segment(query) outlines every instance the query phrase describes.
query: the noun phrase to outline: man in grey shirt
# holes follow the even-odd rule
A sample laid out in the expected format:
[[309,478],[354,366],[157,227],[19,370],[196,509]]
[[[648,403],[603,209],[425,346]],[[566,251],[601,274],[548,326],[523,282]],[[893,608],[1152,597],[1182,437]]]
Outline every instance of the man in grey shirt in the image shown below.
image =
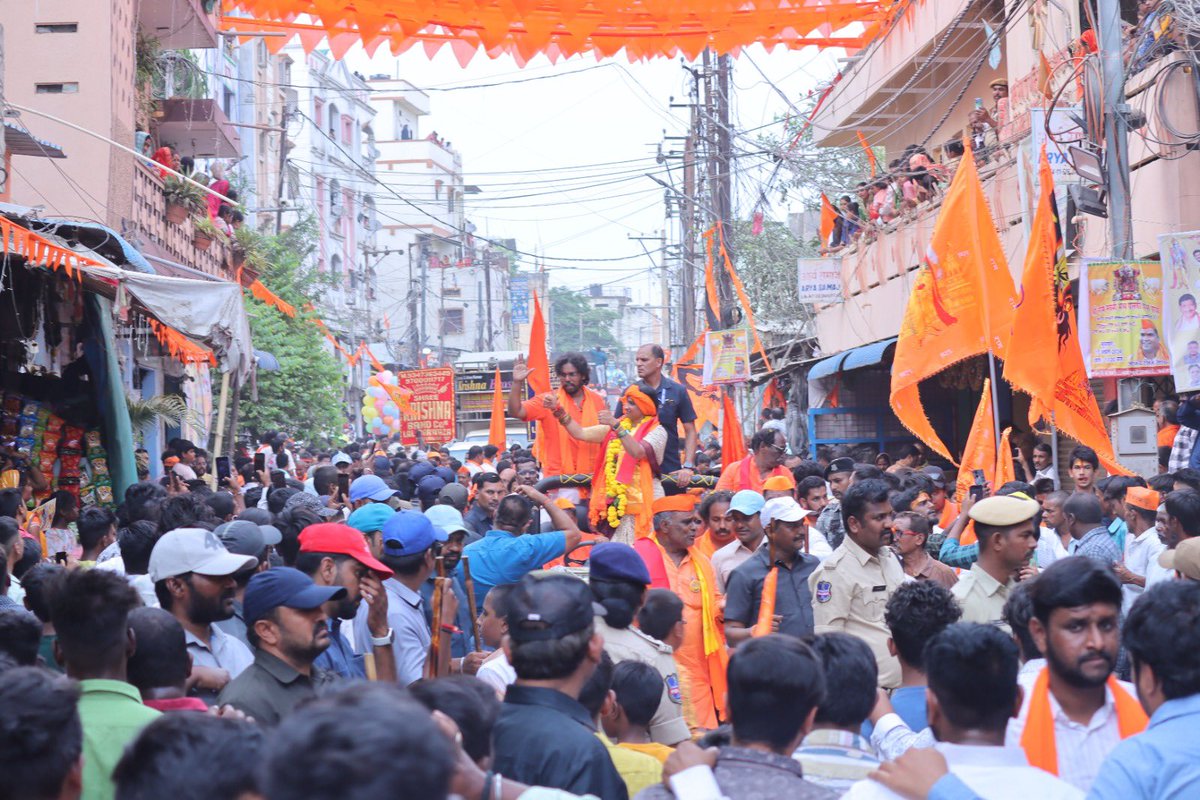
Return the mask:
[[1107,568],[1122,560],[1123,555],[1106,527],[1102,526],[1102,509],[1100,501],[1093,493],[1077,493],[1071,495],[1062,505],[1062,513],[1070,530],[1073,540],[1068,549],[1072,555],[1087,557]]
[[[392,632],[397,681],[402,687],[423,678],[431,642],[431,629],[426,621],[420,588],[435,570],[434,546],[436,541],[446,539],[446,534],[419,511],[405,510],[397,513],[386,522],[381,531],[383,551],[380,559],[395,575],[382,582],[388,597],[388,622]],[[439,650],[448,670],[452,634],[457,630],[453,624],[457,610],[457,599],[451,590],[443,593],[442,619],[434,621],[438,626],[437,636],[443,636]],[[369,611],[367,604],[361,604],[354,625],[355,652],[368,652],[372,647],[382,643],[371,637],[366,617]]]

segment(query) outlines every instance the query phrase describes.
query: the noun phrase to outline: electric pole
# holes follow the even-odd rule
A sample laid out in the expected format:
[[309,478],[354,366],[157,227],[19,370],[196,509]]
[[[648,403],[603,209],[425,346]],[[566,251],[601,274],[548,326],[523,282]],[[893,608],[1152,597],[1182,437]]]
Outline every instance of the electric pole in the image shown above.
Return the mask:
[[1124,114],[1128,109],[1125,96],[1125,75],[1122,54],[1122,25],[1119,0],[1098,0],[1099,51],[1103,83],[1104,133],[1107,168],[1106,172],[1112,256],[1117,259],[1128,259],[1133,257],[1133,241],[1130,199],[1128,193],[1130,171],[1128,153],[1127,123]]

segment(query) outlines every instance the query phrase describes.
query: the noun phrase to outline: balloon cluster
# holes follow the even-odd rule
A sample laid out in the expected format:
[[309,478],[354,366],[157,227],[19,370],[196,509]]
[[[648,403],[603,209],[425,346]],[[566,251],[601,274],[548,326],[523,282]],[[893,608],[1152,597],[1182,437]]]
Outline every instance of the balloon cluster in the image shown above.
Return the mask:
[[363,400],[362,415],[369,434],[382,435],[401,432],[401,411],[389,387],[406,396],[411,396],[411,390],[399,387],[396,374],[388,370],[376,374],[369,378],[367,390]]

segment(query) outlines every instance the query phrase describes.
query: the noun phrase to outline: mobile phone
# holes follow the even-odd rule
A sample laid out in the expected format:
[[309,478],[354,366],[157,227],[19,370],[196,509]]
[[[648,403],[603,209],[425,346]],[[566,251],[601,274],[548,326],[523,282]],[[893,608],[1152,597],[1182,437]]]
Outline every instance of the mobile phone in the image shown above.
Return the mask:
[[973,474],[974,484],[978,486],[982,486],[986,484],[986,476],[983,469],[974,469]]
[[256,453],[254,457],[254,467],[256,472],[260,472],[266,469],[265,453]]
[[215,459],[216,477],[218,486],[223,487],[231,476],[230,461],[229,457],[225,456],[219,456]]
[[974,100],[974,108],[977,110],[983,110],[983,99],[980,97],[976,97]]
[[350,485],[350,475],[346,473],[339,473],[337,477],[338,490],[342,500],[347,501],[349,497]]
[[287,467],[289,463],[288,455],[286,451],[282,451],[277,454],[276,459],[276,466],[282,469]]
[[55,553],[55,561],[60,564],[66,564],[68,559],[67,558],[67,553],[63,551]]
[[272,472],[271,479],[273,487],[279,489],[286,488],[286,474],[280,470],[276,470]]

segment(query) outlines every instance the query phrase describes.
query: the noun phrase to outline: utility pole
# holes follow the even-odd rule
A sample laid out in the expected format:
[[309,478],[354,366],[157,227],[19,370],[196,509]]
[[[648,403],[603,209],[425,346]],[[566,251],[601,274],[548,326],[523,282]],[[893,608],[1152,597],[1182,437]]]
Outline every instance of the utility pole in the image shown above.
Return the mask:
[[1098,0],[1099,53],[1103,80],[1104,133],[1107,168],[1106,175],[1112,255],[1115,259],[1127,259],[1133,257],[1133,240],[1130,198],[1128,192],[1130,170],[1129,166],[1127,124],[1124,114],[1128,109],[1125,96],[1125,77],[1122,53],[1122,25],[1119,0]]
[[280,134],[277,184],[275,232],[277,236],[281,234],[287,152],[287,124],[289,116],[285,101],[282,113],[279,134]]
[[695,242],[695,211],[696,173],[695,169],[697,116],[694,102],[690,111],[691,123],[684,147],[683,180],[684,186],[680,212],[682,250],[681,267],[683,340],[690,342],[698,332],[695,302],[696,295],[695,266],[696,253]]
[[486,338],[487,348],[490,353],[494,350],[493,317],[493,301],[491,283],[492,252],[489,246],[484,252],[483,263],[484,261],[484,281],[486,297]]
[[[731,163],[732,139],[730,129],[730,110],[731,58],[727,54],[717,57],[715,82],[716,94],[715,102],[716,118],[716,183],[714,200],[724,238],[726,251],[731,260],[732,206]],[[734,306],[730,276],[726,273],[724,259],[719,259],[717,288],[721,306],[721,327],[726,328],[732,327]]]

